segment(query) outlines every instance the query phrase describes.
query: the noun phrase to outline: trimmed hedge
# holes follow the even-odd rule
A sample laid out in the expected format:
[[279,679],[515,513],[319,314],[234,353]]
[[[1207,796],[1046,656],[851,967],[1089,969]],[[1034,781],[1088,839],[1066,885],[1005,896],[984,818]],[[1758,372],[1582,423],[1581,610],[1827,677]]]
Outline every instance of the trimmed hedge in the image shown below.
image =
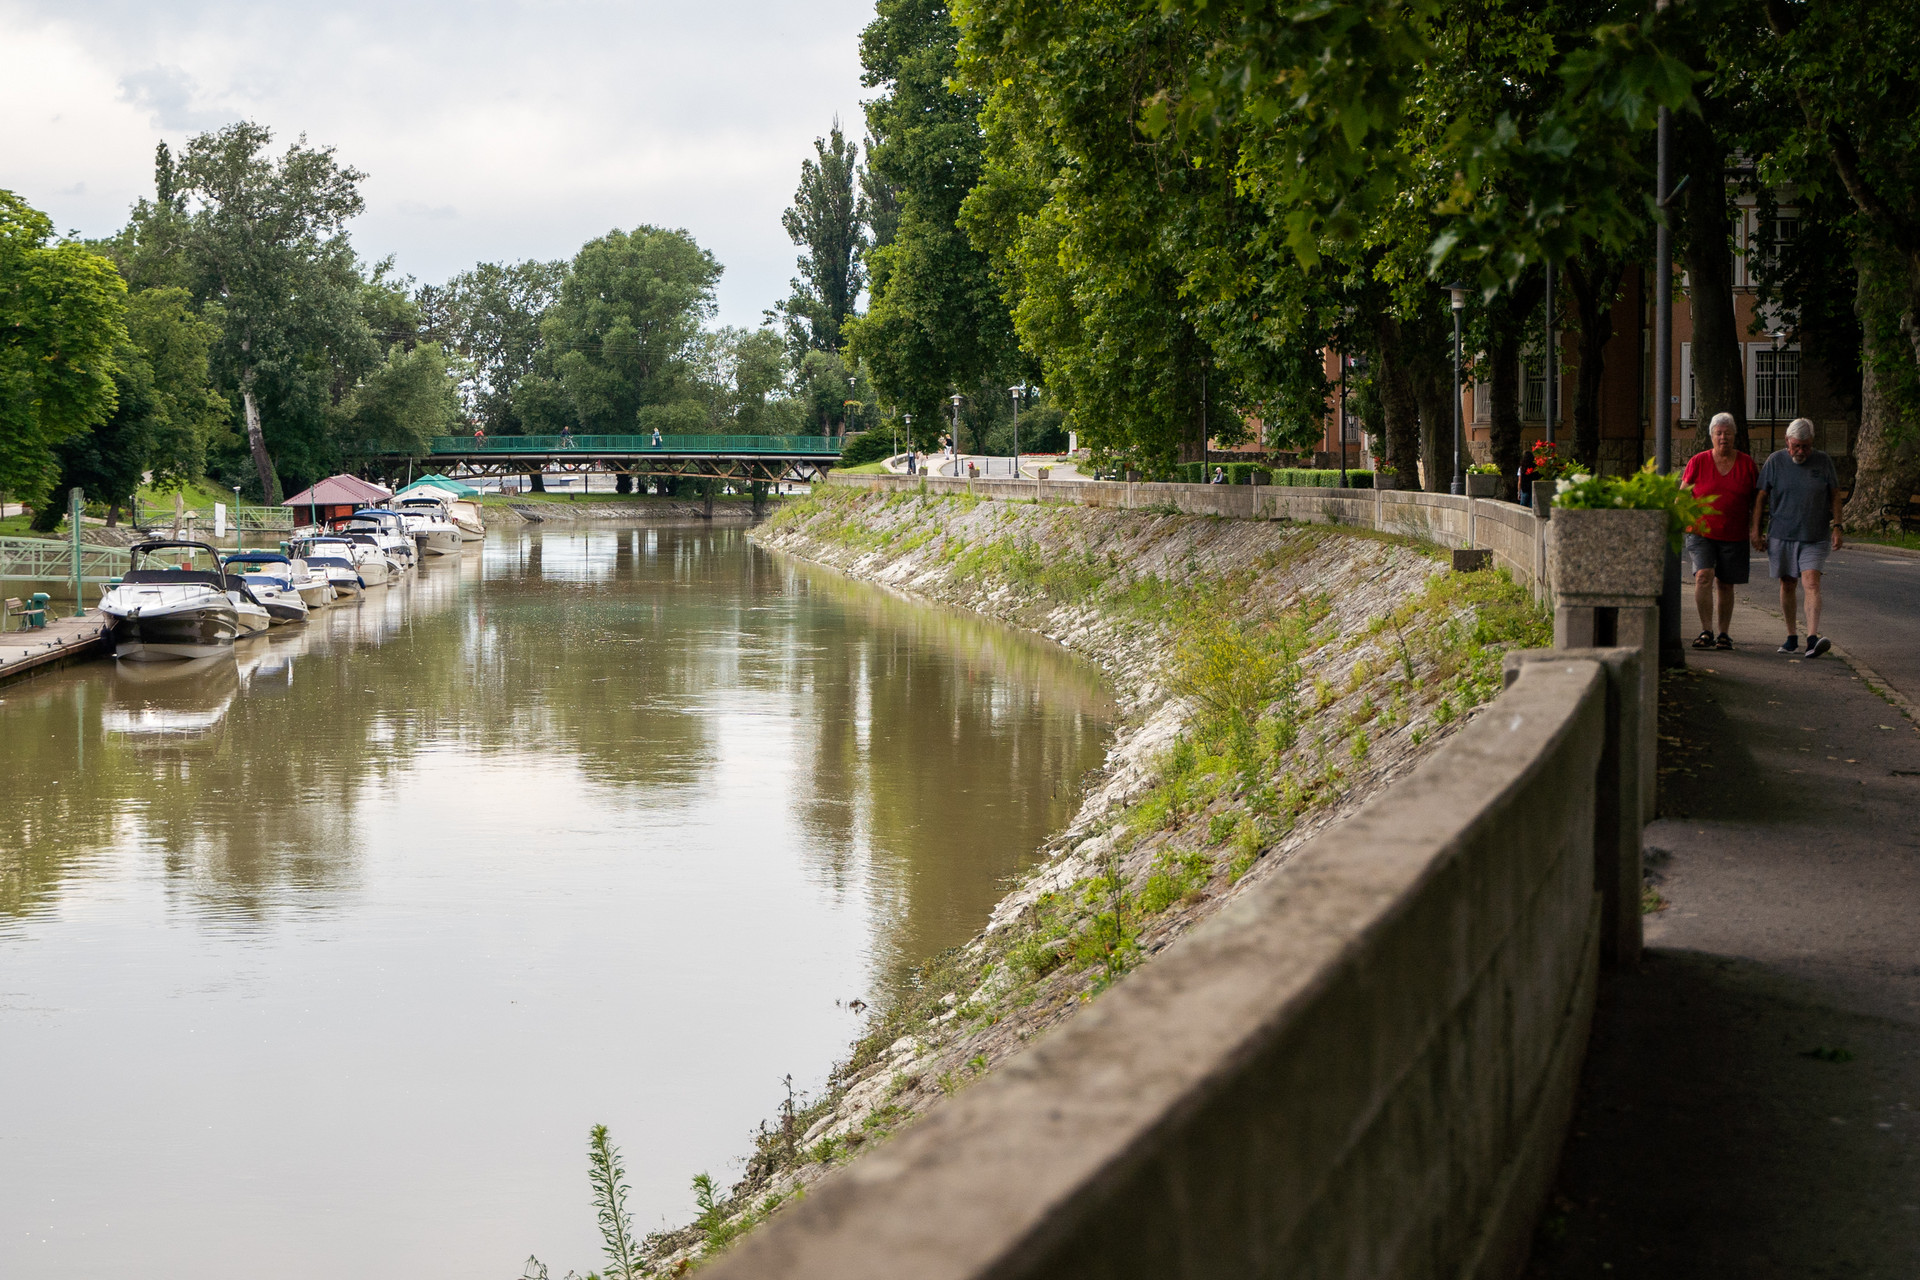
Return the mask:
[[[1270,483],[1280,486],[1338,488],[1342,472],[1336,469],[1281,468],[1273,471]],[[1371,471],[1349,469],[1346,473],[1348,488],[1374,488],[1374,477]]]

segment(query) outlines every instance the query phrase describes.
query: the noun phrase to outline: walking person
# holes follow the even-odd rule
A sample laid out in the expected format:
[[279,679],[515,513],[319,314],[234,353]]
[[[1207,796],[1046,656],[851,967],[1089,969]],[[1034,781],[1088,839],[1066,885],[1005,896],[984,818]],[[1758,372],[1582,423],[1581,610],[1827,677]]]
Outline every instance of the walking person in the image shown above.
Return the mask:
[[[1778,652],[1789,655],[1799,649],[1797,589],[1804,580],[1807,629],[1805,652],[1810,659],[1820,657],[1831,648],[1829,639],[1819,634],[1822,572],[1830,550],[1838,551],[1843,545],[1838,477],[1829,455],[1812,447],[1813,425],[1807,418],[1796,418],[1786,430],[1787,448],[1772,453],[1760,471],[1750,527],[1752,547],[1768,552],[1771,575],[1780,581],[1780,603],[1788,634]],[[1771,506],[1765,539],[1761,533],[1763,511]]]
[[1693,643],[1694,649],[1733,649],[1729,632],[1736,587],[1750,581],[1749,532],[1759,469],[1749,454],[1735,450],[1736,422],[1731,414],[1722,412],[1713,416],[1708,429],[1711,448],[1694,455],[1686,466],[1680,483],[1700,498],[1711,502],[1710,512],[1700,525],[1685,534],[1685,552],[1694,574],[1696,604],[1702,630]]

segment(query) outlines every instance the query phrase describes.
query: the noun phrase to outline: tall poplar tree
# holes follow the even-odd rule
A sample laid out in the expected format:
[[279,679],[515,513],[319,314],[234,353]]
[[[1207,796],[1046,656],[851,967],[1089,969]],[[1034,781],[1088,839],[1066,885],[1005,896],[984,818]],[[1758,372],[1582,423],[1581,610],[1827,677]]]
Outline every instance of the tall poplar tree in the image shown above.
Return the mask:
[[798,260],[800,276],[792,281],[792,294],[782,306],[794,360],[798,362],[806,351],[838,352],[844,342],[843,329],[866,282],[863,263],[868,205],[858,181],[859,146],[846,140],[836,118],[828,137],[815,140],[815,156],[805,161],[793,205],[782,215],[783,228],[803,251]]

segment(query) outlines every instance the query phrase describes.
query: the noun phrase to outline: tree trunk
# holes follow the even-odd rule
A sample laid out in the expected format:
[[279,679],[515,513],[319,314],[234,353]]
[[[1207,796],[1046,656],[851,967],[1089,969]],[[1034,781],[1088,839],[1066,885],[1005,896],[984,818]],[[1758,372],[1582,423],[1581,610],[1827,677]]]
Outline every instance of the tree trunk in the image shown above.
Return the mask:
[[1446,493],[1450,491],[1454,468],[1453,415],[1449,410],[1448,377],[1445,383],[1427,361],[1420,361],[1411,379],[1419,413],[1425,491],[1432,493]]
[[1490,448],[1493,461],[1500,473],[1499,496],[1508,501],[1517,501],[1517,473],[1520,467],[1522,419],[1520,396],[1521,361],[1521,335],[1513,326],[1500,326],[1490,343],[1489,360],[1491,428]]
[[535,472],[529,474],[529,492],[543,493],[547,491],[545,486],[543,472]]
[[105,524],[106,528],[114,528],[118,526],[121,507],[120,502],[116,500],[109,504]]
[[271,507],[280,506],[283,496],[273,462],[265,444],[257,402],[252,390],[253,376],[250,370],[242,375],[241,383],[244,417],[248,444],[262,487],[264,504]]
[[1577,343],[1578,361],[1574,413],[1574,458],[1598,475],[1600,430],[1600,396],[1605,347],[1613,336],[1612,309],[1618,295],[1624,272],[1624,262],[1597,251],[1566,263],[1566,279],[1574,298],[1579,331]]
[[[1920,424],[1905,420],[1892,389],[1886,386],[1879,367],[1891,359],[1920,359],[1920,351],[1887,351],[1888,337],[1870,314],[1863,314],[1861,416],[1855,451],[1857,466],[1855,483],[1843,512],[1843,522],[1848,529],[1898,531],[1901,517],[1920,484]],[[1903,338],[1914,341],[1916,309],[1910,308],[1902,321]],[[1861,292],[1868,290],[1867,268],[1863,263]]]
[[1683,152],[1692,177],[1683,200],[1681,228],[1689,305],[1692,319],[1691,358],[1694,383],[1693,409],[1704,448],[1706,427],[1715,413],[1731,412],[1736,422],[1736,449],[1750,453],[1744,389],[1744,364],[1733,302],[1733,255],[1730,237],[1732,215],[1724,179],[1725,152],[1707,122],[1683,114],[1677,118],[1684,147]]
[[633,490],[633,478],[631,474],[621,473],[616,478],[616,486],[615,493],[620,494],[631,494]]
[[1377,326],[1376,375],[1389,463],[1393,477],[1391,488],[1411,490],[1420,488],[1415,463],[1419,454],[1419,429],[1417,403],[1403,360],[1401,326],[1397,321],[1382,317]]

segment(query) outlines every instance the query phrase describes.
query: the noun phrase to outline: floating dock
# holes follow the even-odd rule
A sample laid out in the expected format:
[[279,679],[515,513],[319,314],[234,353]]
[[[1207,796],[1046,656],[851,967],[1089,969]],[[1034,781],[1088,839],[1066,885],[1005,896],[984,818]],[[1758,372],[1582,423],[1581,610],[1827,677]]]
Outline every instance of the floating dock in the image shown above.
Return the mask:
[[106,616],[96,609],[79,616],[54,619],[43,629],[0,632],[0,685],[93,656],[112,653]]

